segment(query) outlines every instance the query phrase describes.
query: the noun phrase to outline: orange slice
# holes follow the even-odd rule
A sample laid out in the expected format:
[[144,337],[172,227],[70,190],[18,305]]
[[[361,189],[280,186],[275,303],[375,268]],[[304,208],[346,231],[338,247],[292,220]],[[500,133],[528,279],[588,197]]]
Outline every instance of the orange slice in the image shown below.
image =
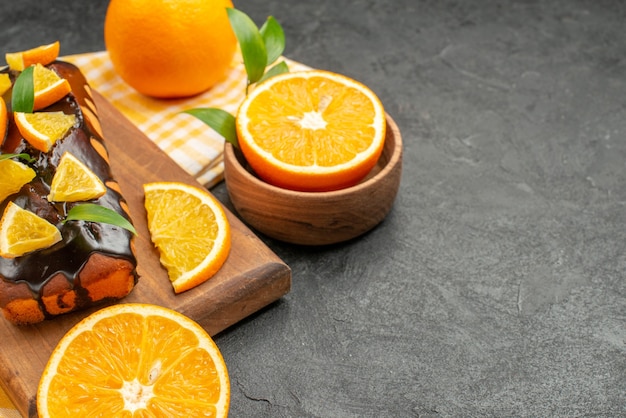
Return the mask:
[[176,182],[155,182],[144,185],[148,227],[152,241],[159,251],[161,264],[166,268],[175,292],[179,293],[192,288],[208,280],[221,268],[228,256],[231,244],[230,226],[222,206],[207,190]]
[[45,67],[40,64],[36,64],[33,71],[34,101],[33,110],[40,110],[60,100],[64,97],[72,90],[68,80],[62,78],[55,72],[51,69]]
[[344,188],[356,184],[374,167],[383,149],[386,128],[385,113],[381,102],[373,92],[361,83],[335,73],[315,70],[277,75],[259,84],[244,100],[237,114],[236,123],[239,145],[249,164],[260,177],[269,183],[284,188],[305,191],[326,191]]
[[39,417],[176,417],[227,417],[230,399],[230,385],[226,365],[218,348],[207,332],[190,318],[167,308],[146,304],[118,304],[99,310],[81,321],[66,333],[54,350],[40,379],[37,396],[37,406]]
[[48,152],[54,143],[65,136],[76,122],[76,115],[68,115],[61,112],[38,112],[32,113],[14,112],[14,120],[19,131],[24,138],[35,148],[43,152]]
[[48,197],[48,201],[60,202],[64,201],[69,202],[86,201],[96,199],[102,196],[106,193],[106,187],[100,178],[74,155],[69,152],[65,152],[62,156],[52,180]]
[[11,81],[8,73],[1,73],[0,76],[0,96],[1,96],[5,93],[12,87],[12,83]]
[[31,181],[36,175],[34,170],[21,162],[9,159],[4,160],[0,160],[0,204],[9,196],[19,191],[23,186]]
[[2,97],[0,97],[0,144],[2,144],[6,136],[8,129],[8,122],[9,124],[8,116],[8,112],[7,108],[6,103]]
[[46,65],[52,62],[58,57],[60,50],[60,44],[58,40],[56,42],[49,44],[36,47],[28,50],[11,53],[6,53],[5,56],[6,61],[10,69],[17,71],[22,71],[31,65],[39,63],[43,65]]
[[44,219],[10,201],[7,205],[0,221],[0,256],[7,258],[13,258],[18,257],[30,252],[46,248],[51,246],[62,239],[60,232],[56,227]]

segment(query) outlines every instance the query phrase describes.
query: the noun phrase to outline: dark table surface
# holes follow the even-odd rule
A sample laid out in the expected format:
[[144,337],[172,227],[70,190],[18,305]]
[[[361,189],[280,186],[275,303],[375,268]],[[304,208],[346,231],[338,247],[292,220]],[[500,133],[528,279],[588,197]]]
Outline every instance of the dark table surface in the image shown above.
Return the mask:
[[[234,3],[260,24],[271,14],[283,24],[287,39],[286,56],[306,64],[351,76],[371,86],[400,127],[404,142],[403,182],[391,213],[375,230],[348,243],[322,248],[303,248],[261,237],[293,270],[293,289],[284,299],[215,337],[232,376],[232,417],[259,417],[626,416],[626,77],[626,2],[586,0],[509,1],[335,0],[249,0]],[[102,50],[106,1],[24,0],[0,4],[0,43],[3,51],[19,50],[60,39],[63,55]],[[212,191],[229,206],[223,183]]]

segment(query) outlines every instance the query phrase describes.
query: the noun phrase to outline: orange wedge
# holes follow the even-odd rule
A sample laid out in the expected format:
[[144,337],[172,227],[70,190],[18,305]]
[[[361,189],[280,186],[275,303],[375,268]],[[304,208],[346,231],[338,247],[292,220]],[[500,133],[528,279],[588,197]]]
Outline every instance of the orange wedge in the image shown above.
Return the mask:
[[34,170],[21,162],[9,159],[4,160],[0,160],[0,204],[9,196],[19,191],[23,186],[31,181],[36,175]]
[[76,115],[68,115],[61,112],[38,112],[32,113],[14,112],[14,120],[19,131],[24,138],[35,148],[43,152],[48,152],[54,143],[65,136],[76,122]]
[[257,86],[244,100],[237,114],[236,123],[239,145],[249,164],[260,177],[269,183],[284,188],[303,191],[328,191],[352,186],[362,179],[375,165],[383,149],[386,127],[385,113],[381,102],[371,90],[359,82],[335,73],[316,70],[281,74],[268,79]]
[[40,64],[36,64],[33,73],[34,97],[34,110],[40,110],[60,100],[64,97],[72,90],[68,80],[62,78],[52,70]]
[[54,61],[58,57],[60,50],[60,44],[58,40],[56,42],[49,44],[36,47],[28,50],[11,53],[6,53],[5,56],[6,61],[10,69],[17,71],[22,71],[31,65],[39,63],[39,64],[46,65]]
[[69,152],[65,152],[62,156],[56,171],[51,181],[50,192],[47,198],[52,202],[69,202],[86,201],[96,199],[102,196],[106,193],[106,187],[100,178],[81,161]]
[[228,256],[231,244],[230,226],[222,206],[207,190],[176,182],[155,182],[144,185],[148,227],[152,241],[159,251],[161,263],[166,269],[175,292],[179,293],[190,289],[208,280],[222,267]]
[[8,129],[8,113],[6,103],[2,97],[0,97],[0,144],[2,144],[6,136]]
[[60,232],[56,227],[44,219],[29,211],[22,208],[10,200],[6,207],[0,222],[0,256],[7,258],[13,258],[18,257],[30,252],[46,248],[51,246],[62,239]]
[[218,348],[207,332],[190,318],[167,308],[146,304],[118,304],[99,310],[81,321],[68,331],[60,341],[50,357],[40,380],[37,395],[37,409],[40,418],[60,417],[227,417],[230,399],[230,385],[226,365]]
[[0,96],[1,96],[5,93],[12,87],[12,83],[11,81],[8,73],[1,73],[0,76]]

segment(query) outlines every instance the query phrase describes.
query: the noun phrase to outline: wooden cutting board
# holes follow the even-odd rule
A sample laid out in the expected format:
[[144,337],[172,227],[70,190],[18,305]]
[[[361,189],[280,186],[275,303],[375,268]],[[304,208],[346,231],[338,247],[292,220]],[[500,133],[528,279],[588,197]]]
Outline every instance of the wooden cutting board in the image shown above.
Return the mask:
[[[101,96],[93,93],[110,155],[111,167],[126,199],[138,234],[136,241],[139,281],[132,293],[120,302],[153,303],[174,309],[197,320],[212,336],[280,298],[291,289],[291,270],[236,217],[227,211],[232,230],[232,248],[226,263],[214,277],[200,286],[179,295],[174,295],[165,270],[160,266],[158,254],[149,239],[143,202],[142,184],[153,181],[179,181],[202,187]],[[0,316],[0,383],[23,416],[36,416],[36,392],[40,377],[52,351],[63,335],[77,322],[95,309],[62,316],[33,326],[16,327]]]

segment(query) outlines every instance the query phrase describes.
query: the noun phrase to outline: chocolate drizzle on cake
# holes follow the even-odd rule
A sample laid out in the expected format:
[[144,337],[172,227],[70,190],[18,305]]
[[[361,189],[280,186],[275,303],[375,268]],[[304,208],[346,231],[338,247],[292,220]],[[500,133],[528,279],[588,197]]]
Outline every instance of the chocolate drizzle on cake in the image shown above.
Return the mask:
[[[48,153],[41,152],[31,147],[21,136],[10,117],[9,134],[0,148],[3,153],[27,153],[36,159],[30,165],[37,174],[34,180],[0,204],[0,215],[10,200],[47,220],[58,227],[62,235],[62,240],[51,247],[12,259],[0,257],[0,280],[15,284],[26,283],[34,299],[38,301],[45,317],[50,317],[42,301],[43,290],[46,284],[61,274],[66,278],[70,288],[75,289],[78,298],[75,302],[77,308],[90,304],[89,297],[76,282],[91,256],[96,253],[109,257],[126,260],[133,266],[132,274],[137,282],[136,261],[132,247],[132,233],[122,228],[108,224],[80,221],[63,222],[72,206],[81,203],[53,203],[46,200],[52,178],[64,152],[69,151],[84,163],[107,184],[107,191],[105,195],[93,202],[112,209],[129,219],[129,215],[124,211],[125,203],[120,193],[108,186],[115,183],[110,170],[105,147],[85,78],[76,67],[68,63],[57,61],[48,66],[70,82],[73,90],[66,97],[42,111],[60,111],[77,116],[77,123],[66,137],[56,142]],[[10,90],[4,96],[10,109]],[[17,74],[10,74],[13,80]],[[9,72],[8,68],[0,71]]]

